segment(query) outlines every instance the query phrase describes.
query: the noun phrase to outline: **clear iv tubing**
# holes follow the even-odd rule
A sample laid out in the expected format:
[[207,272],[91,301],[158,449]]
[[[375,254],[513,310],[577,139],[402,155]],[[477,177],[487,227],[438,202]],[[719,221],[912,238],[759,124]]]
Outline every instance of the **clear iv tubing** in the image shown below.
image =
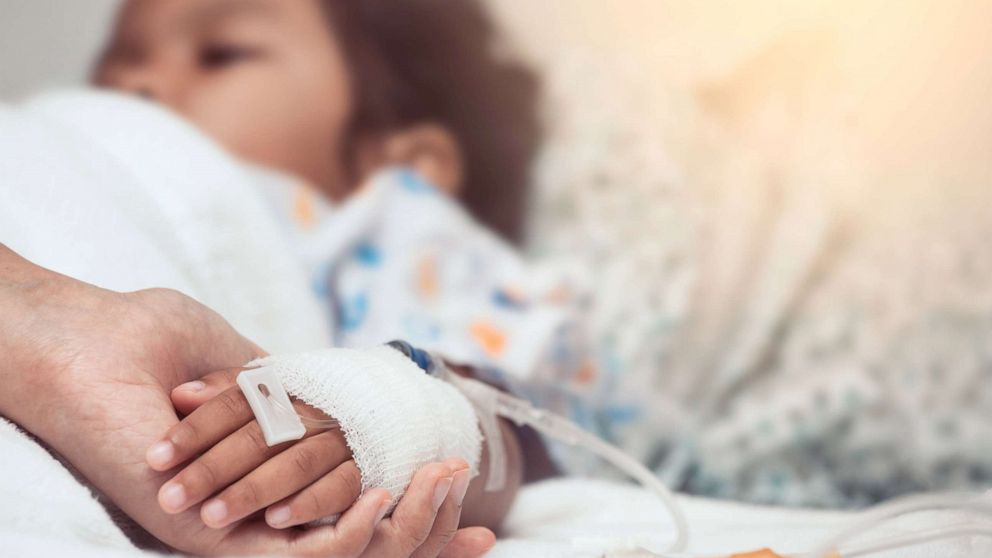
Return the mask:
[[535,407],[525,400],[515,397],[477,380],[460,379],[448,369],[442,358],[419,349],[403,341],[391,341],[388,345],[404,354],[428,374],[457,385],[462,381],[468,381],[474,384],[476,389],[483,390],[495,404],[491,410],[519,425],[527,425],[541,433],[572,446],[580,445],[618,468],[655,494],[664,504],[675,523],[676,539],[665,552],[683,552],[688,544],[688,523],[670,490],[649,470],[639,462],[622,451],[583,429],[564,417]]
[[334,429],[340,426],[338,421],[334,418],[320,419],[305,416],[301,414],[292,407],[287,407],[274,397],[266,395],[268,400],[279,412],[296,416],[300,421],[309,426],[320,428]]
[[637,481],[652,492],[663,502],[674,521],[677,535],[675,540],[665,552],[670,553],[679,553],[684,551],[688,543],[688,523],[672,492],[650,471],[640,463],[627,454],[561,416],[536,408],[527,402],[496,390],[497,413],[513,421],[519,425],[527,425],[542,433],[572,446],[579,445],[593,452]]

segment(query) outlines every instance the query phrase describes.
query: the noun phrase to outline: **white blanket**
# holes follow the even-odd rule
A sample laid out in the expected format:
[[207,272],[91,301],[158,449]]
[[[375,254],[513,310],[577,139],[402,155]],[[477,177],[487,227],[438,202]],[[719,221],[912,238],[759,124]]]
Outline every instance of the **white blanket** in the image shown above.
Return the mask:
[[[278,231],[248,183],[257,178],[190,127],[150,104],[103,94],[77,93],[44,98],[19,109],[0,109],[0,240],[32,261],[77,278],[120,291],[160,286],[180,289],[219,311],[238,329],[271,351],[297,351],[326,345],[330,335]],[[42,448],[9,423],[0,419],[0,550],[2,556],[140,556],[88,490]],[[493,556],[550,556],[601,555],[613,543],[589,539],[630,536],[659,548],[673,534],[659,505],[637,488],[603,482],[567,480],[526,487],[510,517],[504,537],[493,552]],[[843,514],[773,510],[685,499],[695,552],[726,553],[770,546],[786,551],[807,549],[850,517]],[[945,546],[937,553],[920,556],[961,556],[966,547]]]

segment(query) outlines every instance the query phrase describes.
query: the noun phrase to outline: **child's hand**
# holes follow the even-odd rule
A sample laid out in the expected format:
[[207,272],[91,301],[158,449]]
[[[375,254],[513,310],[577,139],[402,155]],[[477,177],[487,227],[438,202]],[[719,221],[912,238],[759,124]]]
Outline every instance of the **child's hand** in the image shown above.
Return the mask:
[[[190,413],[147,452],[146,460],[154,470],[164,471],[195,459],[159,489],[159,504],[167,513],[179,513],[209,498],[200,509],[200,517],[208,527],[221,528],[267,507],[265,519],[270,526],[280,528],[301,524],[346,511],[361,494],[361,477],[340,430],[313,429],[309,427],[303,439],[271,447],[267,446],[259,426],[235,379],[240,369],[209,374],[200,381],[182,385],[172,392],[172,402],[180,413]],[[296,401],[293,405],[302,415],[322,419],[328,418],[322,412]]]

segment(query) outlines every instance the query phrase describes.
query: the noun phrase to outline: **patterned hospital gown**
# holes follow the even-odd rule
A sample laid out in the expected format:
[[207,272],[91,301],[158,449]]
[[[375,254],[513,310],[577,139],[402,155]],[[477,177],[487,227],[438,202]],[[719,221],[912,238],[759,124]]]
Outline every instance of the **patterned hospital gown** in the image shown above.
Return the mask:
[[[406,169],[381,172],[345,203],[332,207],[302,185],[268,192],[325,306],[338,346],[363,346],[400,338],[481,370],[483,375],[565,415],[637,456],[680,490],[778,504],[840,506],[859,505],[907,491],[945,487],[980,487],[992,479],[992,388],[992,306],[962,290],[959,305],[948,305],[940,284],[886,283],[886,270],[849,265],[853,258],[914,259],[916,252],[893,253],[887,245],[847,245],[836,224],[822,219],[815,197],[788,196],[776,203],[727,204],[720,228],[732,237],[753,234],[743,245],[768,245],[766,253],[725,261],[734,242],[704,244],[671,223],[688,220],[681,214],[654,215],[657,229],[590,231],[569,238],[583,258],[545,257],[541,266],[525,262],[515,250],[475,223],[459,205]],[[579,452],[555,445],[552,451],[565,471],[608,474],[599,462]],[[605,196],[595,211],[637,215],[638,207],[611,206]],[[608,235],[626,233],[629,242],[621,259]],[[802,226],[803,236],[754,226],[768,221],[786,231]],[[947,262],[947,266],[986,266],[988,261]]]

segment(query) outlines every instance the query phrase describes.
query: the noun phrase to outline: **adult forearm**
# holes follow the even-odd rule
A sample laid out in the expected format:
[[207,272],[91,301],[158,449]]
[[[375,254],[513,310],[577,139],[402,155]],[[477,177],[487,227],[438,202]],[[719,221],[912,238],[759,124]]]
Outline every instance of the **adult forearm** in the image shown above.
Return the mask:
[[31,263],[20,256],[4,244],[0,244],[0,414],[16,422],[24,420],[29,413],[33,399],[27,396],[31,387],[24,382],[24,375],[38,368],[34,363],[42,358],[31,347],[32,337],[30,328],[26,327],[26,321],[30,319],[34,301],[45,296],[44,291],[57,288],[56,284],[61,276]]
[[41,269],[21,257],[3,243],[0,243],[0,287],[12,287],[22,281],[30,271]]

